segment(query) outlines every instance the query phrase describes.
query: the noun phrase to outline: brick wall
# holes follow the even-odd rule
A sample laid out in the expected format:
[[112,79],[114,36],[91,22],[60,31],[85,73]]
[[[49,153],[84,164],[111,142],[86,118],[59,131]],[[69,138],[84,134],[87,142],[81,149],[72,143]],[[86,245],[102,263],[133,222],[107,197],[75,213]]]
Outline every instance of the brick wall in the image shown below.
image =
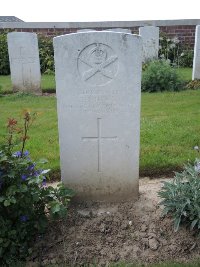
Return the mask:
[[[0,24],[0,32],[5,29],[13,31],[26,32],[34,32],[40,35],[48,36],[52,37],[64,34],[75,33],[80,29],[87,28],[96,30],[100,31],[112,28],[123,28],[130,29],[134,34],[138,34],[139,27],[146,25],[151,25],[160,27],[160,32],[166,33],[169,38],[178,37],[181,42],[192,47],[193,49],[195,38],[195,31],[196,25],[200,24],[200,20],[184,20],[178,21],[176,26],[176,21],[151,21],[145,22],[147,21],[139,22],[106,22],[100,23],[96,22],[92,23],[86,23],[85,28],[83,23],[43,23],[28,23],[18,24],[20,23],[12,24],[7,23],[2,25]],[[59,27],[60,24],[65,25],[68,27]],[[102,24],[102,26],[98,26],[98,24]],[[21,24],[25,27],[20,27]],[[31,27],[32,24],[35,27]],[[76,27],[73,25],[79,25]],[[10,27],[7,26],[10,25]],[[14,26],[17,25],[17,27]]]

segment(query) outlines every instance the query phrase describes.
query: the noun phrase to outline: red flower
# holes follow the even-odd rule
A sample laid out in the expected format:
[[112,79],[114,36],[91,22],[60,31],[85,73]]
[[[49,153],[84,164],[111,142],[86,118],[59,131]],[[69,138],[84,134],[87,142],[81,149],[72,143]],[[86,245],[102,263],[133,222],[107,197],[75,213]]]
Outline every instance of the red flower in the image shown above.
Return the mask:
[[9,118],[8,121],[7,127],[12,127],[16,125],[17,125],[17,120],[16,120],[13,118]]

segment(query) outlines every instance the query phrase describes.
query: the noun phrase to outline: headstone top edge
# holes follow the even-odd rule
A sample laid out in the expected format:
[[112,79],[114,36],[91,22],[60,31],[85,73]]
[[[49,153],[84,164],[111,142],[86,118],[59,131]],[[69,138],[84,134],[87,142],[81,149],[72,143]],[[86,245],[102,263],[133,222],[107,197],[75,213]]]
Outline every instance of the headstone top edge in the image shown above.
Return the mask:
[[138,28],[155,28],[159,29],[159,27],[158,26],[148,25],[144,25],[146,26],[142,26]]
[[36,36],[37,38],[37,34],[36,33],[24,32],[11,32],[7,33],[7,36],[11,36],[12,37],[13,36],[14,38],[15,35],[19,37],[20,35],[22,37],[30,35],[31,36]]
[[83,35],[81,36],[88,35],[100,35],[98,36],[108,34],[111,36],[111,35],[115,36],[113,35],[124,36],[129,36],[130,38],[139,39],[140,41],[141,37],[141,36],[137,34],[136,34],[121,32],[108,31],[104,30],[106,31],[94,31],[82,32],[66,34],[57,36],[53,38],[53,42],[64,39],[65,38],[69,38],[73,36],[79,36]]

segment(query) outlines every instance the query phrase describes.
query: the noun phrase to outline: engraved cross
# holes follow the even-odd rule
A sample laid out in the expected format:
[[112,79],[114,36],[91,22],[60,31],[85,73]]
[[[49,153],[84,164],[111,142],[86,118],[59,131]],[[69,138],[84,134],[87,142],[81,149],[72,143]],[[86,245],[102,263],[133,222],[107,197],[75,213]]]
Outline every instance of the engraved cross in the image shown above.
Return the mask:
[[97,136],[82,137],[82,140],[85,141],[89,140],[90,141],[97,141],[98,158],[98,166],[97,168],[98,172],[101,172],[102,166],[102,148],[101,150],[102,139],[116,140],[117,138],[117,136],[113,136],[109,137],[105,136],[102,136],[101,131],[101,118],[97,118]]
[[[32,65],[35,61],[35,57],[25,56],[23,51],[25,47],[21,46],[19,48],[19,57],[16,57],[12,58],[12,62],[14,62],[20,65],[21,69],[23,85],[26,86],[27,86],[27,77],[28,77],[29,84],[30,82],[32,86],[32,81],[31,76],[32,78],[31,67],[31,63]],[[23,78],[26,77],[26,79]]]
[[15,61],[17,63],[27,64],[28,63],[34,63],[35,59],[34,57],[30,57],[29,55],[29,57],[25,56],[24,55],[23,51],[24,47],[19,47],[20,53],[19,57],[14,57],[13,56],[12,61]]

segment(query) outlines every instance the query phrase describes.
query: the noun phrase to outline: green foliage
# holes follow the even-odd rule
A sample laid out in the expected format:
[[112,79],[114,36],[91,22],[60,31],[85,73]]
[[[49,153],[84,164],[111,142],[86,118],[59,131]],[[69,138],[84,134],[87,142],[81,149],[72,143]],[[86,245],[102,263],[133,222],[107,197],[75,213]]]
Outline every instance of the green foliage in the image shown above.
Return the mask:
[[40,36],[38,41],[39,43],[39,49],[40,63],[41,73],[50,74],[54,73],[54,55],[52,38],[48,37]]
[[200,174],[199,176],[200,170],[200,163],[197,159],[194,166],[188,163],[185,167],[183,171],[179,173],[175,173],[175,177],[173,178],[172,182],[165,182],[158,194],[163,200],[160,204],[164,206],[163,214],[165,215],[169,213],[173,216],[174,222],[174,229],[176,232],[179,228],[180,223],[189,223],[191,229],[195,228],[200,229]]
[[[17,121],[11,117],[8,121],[7,128],[7,134],[6,143],[0,148],[0,266],[8,266],[17,260],[24,260],[31,251],[31,244],[36,234],[44,232],[50,219],[57,219],[66,215],[69,201],[74,193],[60,184],[56,187],[46,186],[46,178],[49,170],[44,170],[38,167],[47,161],[42,159],[34,163],[30,158],[28,151],[25,151],[25,143],[29,138],[28,131],[35,118],[35,115],[32,116],[28,111],[25,111],[23,127],[19,127]],[[17,142],[20,147],[19,151],[13,152]]]
[[191,67],[192,69],[193,65],[193,57],[194,55],[193,50],[192,50],[189,48],[184,48],[182,51],[181,55],[180,53],[179,62],[179,66],[182,67]]
[[167,60],[170,60],[171,64],[176,65],[178,62],[178,58],[181,50],[180,43],[179,39],[176,37],[172,39],[169,38],[165,33],[161,33],[160,35],[159,42],[159,58]]
[[193,90],[195,90],[200,89],[200,80],[198,79],[196,79],[191,81],[186,85],[186,89]]
[[193,63],[193,50],[191,50],[188,46],[181,43],[177,36],[171,39],[164,33],[162,33],[160,34],[159,43],[159,58],[162,59],[169,60],[171,65],[173,66],[184,67],[192,67]]
[[7,31],[3,31],[0,35],[0,75],[6,75],[10,74],[9,58],[8,53],[7,36]]
[[142,91],[145,92],[152,92],[173,91],[179,91],[183,89],[182,82],[179,77],[175,69],[171,67],[169,63],[167,61],[161,60],[157,60],[149,63],[146,69],[143,74],[142,81]]

